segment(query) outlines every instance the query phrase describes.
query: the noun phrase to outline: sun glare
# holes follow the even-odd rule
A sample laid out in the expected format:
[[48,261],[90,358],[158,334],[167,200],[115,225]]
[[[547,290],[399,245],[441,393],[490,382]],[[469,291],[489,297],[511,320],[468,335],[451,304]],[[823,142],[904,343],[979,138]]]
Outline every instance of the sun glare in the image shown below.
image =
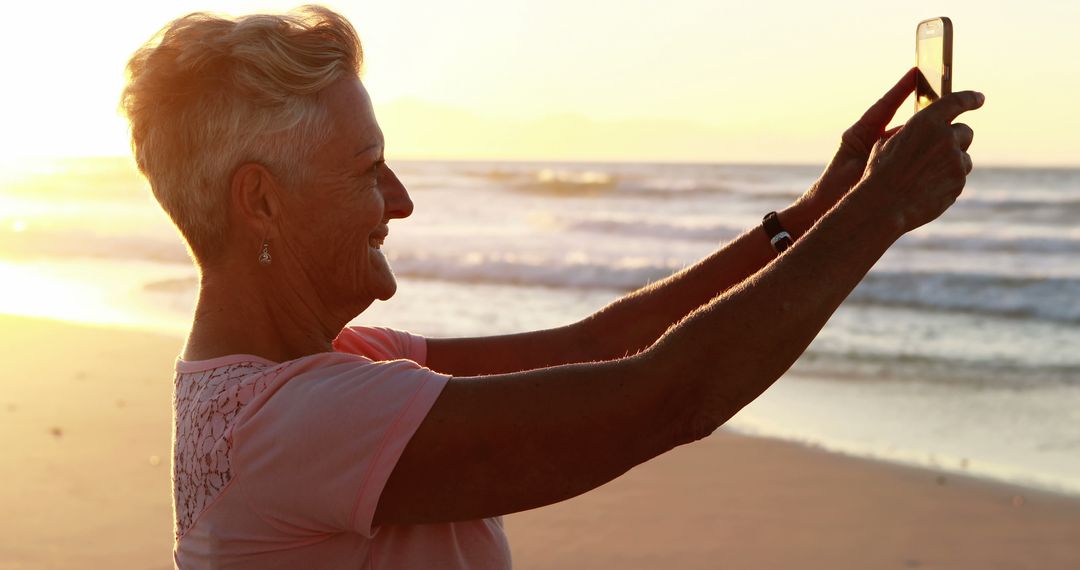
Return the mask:
[[75,322],[103,324],[128,325],[134,324],[123,312],[110,306],[106,301],[107,292],[95,283],[88,282],[69,270],[53,269],[40,265],[12,263],[0,260],[0,314],[7,314],[51,318]]

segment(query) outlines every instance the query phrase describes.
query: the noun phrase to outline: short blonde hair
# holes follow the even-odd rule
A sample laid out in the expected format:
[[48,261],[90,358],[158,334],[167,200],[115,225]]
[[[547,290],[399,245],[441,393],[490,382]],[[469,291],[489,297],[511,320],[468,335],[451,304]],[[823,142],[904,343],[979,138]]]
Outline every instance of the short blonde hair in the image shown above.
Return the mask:
[[321,6],[306,6],[284,15],[251,15],[233,19],[204,13],[192,13],[168,24],[134,54],[127,65],[128,81],[121,98],[121,108],[130,120],[132,148],[139,168],[149,180],[155,197],[185,238],[195,262],[204,262],[225,243],[229,188],[234,171],[243,163],[258,162],[292,186],[303,180],[311,151],[329,136],[331,123],[316,96],[345,74],[359,76],[363,61],[362,47],[354,29],[345,18]]

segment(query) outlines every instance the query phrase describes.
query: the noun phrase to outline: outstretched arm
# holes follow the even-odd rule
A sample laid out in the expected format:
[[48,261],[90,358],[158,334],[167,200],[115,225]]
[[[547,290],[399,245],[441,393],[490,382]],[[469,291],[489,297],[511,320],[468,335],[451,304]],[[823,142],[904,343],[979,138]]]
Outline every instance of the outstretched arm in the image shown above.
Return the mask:
[[[582,321],[558,328],[498,336],[428,339],[427,366],[434,370],[457,376],[507,373],[567,364],[610,360],[634,354],[650,346],[670,327],[695,309],[754,275],[777,256],[761,228],[754,227],[698,263],[662,280],[625,295]],[[875,142],[892,134],[884,130],[913,88],[915,69],[911,69],[842,136],[840,148],[819,179],[798,201],[779,213],[781,223],[797,240],[838,203],[862,177],[870,151]]]
[[[767,235],[758,227],[754,227],[703,260],[665,279],[648,285],[617,300],[583,321],[582,326],[595,334],[586,333],[587,338],[596,339],[585,360],[607,360],[635,354],[651,345],[669,328],[695,309],[754,275],[776,257]],[[896,131],[886,132],[886,127],[914,87],[914,68],[909,71],[848,130],[843,134],[839,150],[817,182],[797,201],[779,214],[781,223],[797,239],[807,232],[815,223],[837,204],[862,177],[873,145],[880,139],[889,137]]]

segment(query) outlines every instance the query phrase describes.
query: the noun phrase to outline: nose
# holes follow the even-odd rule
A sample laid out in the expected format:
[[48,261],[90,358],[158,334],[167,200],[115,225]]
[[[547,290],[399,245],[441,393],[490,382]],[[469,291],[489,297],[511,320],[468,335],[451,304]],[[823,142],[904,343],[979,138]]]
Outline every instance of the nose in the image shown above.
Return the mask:
[[407,190],[390,167],[384,164],[380,170],[382,178],[379,182],[379,187],[383,195],[385,206],[385,215],[388,219],[399,218],[405,218],[412,214],[414,206]]

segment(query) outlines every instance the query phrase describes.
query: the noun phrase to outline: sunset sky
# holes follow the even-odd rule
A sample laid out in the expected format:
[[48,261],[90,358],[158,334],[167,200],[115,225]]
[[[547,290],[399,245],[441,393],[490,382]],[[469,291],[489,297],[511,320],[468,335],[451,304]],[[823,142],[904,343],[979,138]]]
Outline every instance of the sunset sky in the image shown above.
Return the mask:
[[[754,2],[606,0],[477,0],[460,2],[396,0],[380,2],[329,2],[356,25],[365,47],[367,84],[387,138],[389,158],[450,158],[823,163],[830,157],[842,132],[914,62],[915,23],[930,16],[950,16],[955,26],[955,89],[979,89],[988,96],[984,110],[963,119],[977,131],[971,151],[977,164],[1079,166],[1080,38],[1074,28],[1080,20],[1080,3],[1060,0],[920,2]],[[128,2],[104,0],[69,5],[58,11],[17,18],[0,37],[4,69],[5,157],[68,155],[120,155],[128,153],[126,123],[116,112],[125,63],[132,52],[169,20],[192,11],[208,10],[232,14],[288,10],[297,2],[240,1]],[[911,116],[911,104],[904,104],[895,124]]]

